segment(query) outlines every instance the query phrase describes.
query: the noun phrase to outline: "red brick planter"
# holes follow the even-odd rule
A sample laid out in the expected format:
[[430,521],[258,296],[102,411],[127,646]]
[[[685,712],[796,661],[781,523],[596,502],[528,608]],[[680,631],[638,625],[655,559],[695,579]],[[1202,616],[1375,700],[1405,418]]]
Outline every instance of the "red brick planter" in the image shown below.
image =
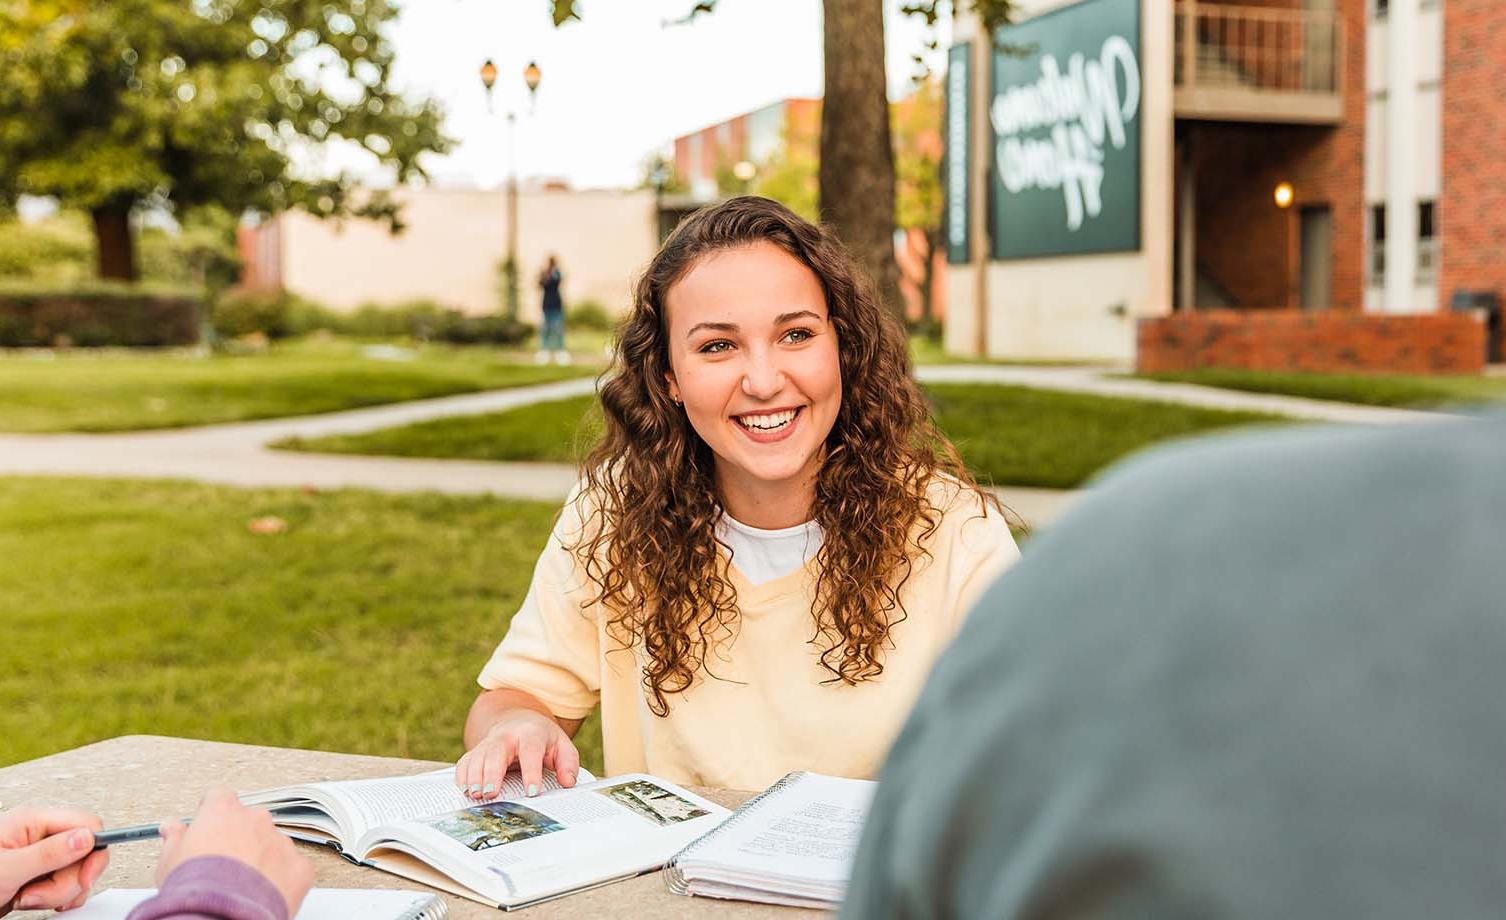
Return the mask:
[[1467,313],[1396,315],[1337,312],[1211,310],[1140,320],[1137,332],[1136,371],[1154,373],[1210,368],[1343,373],[1476,374],[1484,371],[1486,329],[1482,317]]

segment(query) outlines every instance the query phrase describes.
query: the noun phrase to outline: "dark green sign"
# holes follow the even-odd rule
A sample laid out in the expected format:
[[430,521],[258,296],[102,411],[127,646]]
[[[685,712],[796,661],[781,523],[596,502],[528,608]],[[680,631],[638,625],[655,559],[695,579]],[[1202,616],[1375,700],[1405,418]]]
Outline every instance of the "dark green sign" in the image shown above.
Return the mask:
[[1140,0],[1086,0],[1001,30],[993,57],[990,119],[995,143],[990,182],[993,257],[999,259],[1138,250],[1140,245]]
[[943,217],[946,239],[947,260],[950,264],[971,262],[970,230],[970,184],[971,145],[970,114],[972,110],[972,56],[970,43],[963,43],[949,49],[945,101],[945,154],[943,175],[945,192],[945,211]]

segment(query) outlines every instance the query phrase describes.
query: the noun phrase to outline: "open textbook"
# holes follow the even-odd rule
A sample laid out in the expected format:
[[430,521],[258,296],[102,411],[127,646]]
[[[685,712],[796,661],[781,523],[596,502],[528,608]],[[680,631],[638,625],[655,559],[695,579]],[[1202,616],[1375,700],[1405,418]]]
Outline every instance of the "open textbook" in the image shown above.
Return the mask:
[[455,788],[453,767],[414,776],[317,783],[273,789],[241,796],[244,803],[270,809],[277,824],[295,838],[331,846],[352,862],[382,870],[502,909],[513,909],[660,868],[670,856],[723,820],[728,810],[663,780],[636,773],[599,781],[582,769],[577,786],[564,790],[546,773],[543,794],[526,799],[517,773],[510,774],[497,798],[478,803],[466,798]]
[[876,785],[873,781],[840,778],[798,771],[788,775],[738,808],[733,815],[675,855],[667,865],[666,882],[675,893],[828,909],[836,906],[845,894],[856,849]]

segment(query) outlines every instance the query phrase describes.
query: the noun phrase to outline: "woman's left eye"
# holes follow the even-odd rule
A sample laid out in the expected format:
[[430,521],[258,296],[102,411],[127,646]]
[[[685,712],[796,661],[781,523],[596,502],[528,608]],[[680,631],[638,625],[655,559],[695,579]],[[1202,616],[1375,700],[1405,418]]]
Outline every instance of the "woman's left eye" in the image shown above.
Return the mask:
[[813,333],[805,329],[795,329],[787,333],[785,337],[786,339],[796,343],[805,341],[812,337]]

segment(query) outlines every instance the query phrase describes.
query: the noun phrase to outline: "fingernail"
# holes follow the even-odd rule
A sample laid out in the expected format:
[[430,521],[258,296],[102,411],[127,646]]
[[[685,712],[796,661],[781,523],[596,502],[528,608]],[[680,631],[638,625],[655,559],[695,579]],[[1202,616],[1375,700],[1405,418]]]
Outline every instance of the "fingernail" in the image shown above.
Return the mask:
[[480,784],[472,784],[468,786],[468,792],[473,795],[479,792],[481,788]]
[[77,829],[70,833],[67,842],[70,850],[77,852],[86,850],[91,846],[92,834],[88,831],[84,829]]
[[495,794],[496,788],[495,784],[487,783],[484,788],[483,791],[486,796],[490,796]]
[[538,788],[537,784],[528,784],[526,791],[526,795],[529,797],[535,797],[538,793]]

